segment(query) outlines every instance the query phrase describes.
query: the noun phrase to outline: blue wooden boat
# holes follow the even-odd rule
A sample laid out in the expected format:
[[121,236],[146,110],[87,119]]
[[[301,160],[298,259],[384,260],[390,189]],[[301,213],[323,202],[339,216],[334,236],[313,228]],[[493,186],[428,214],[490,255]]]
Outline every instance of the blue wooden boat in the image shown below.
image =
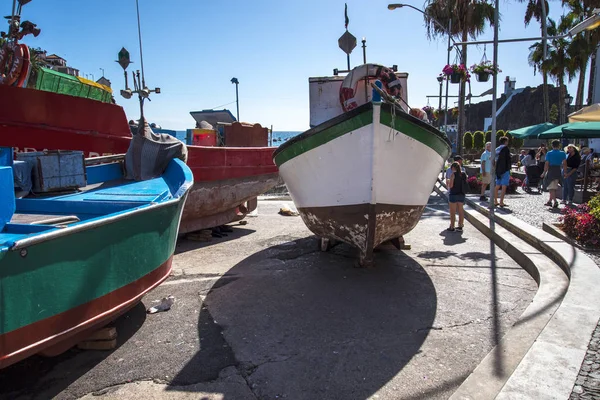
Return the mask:
[[[0,369],[36,353],[52,355],[62,352],[131,308],[149,291],[168,277],[185,200],[193,182],[191,170],[179,159],[171,159],[161,176],[147,180],[124,180],[123,160],[117,157],[93,159],[102,164],[85,166],[87,186],[61,193],[49,192],[15,199],[12,149],[4,148],[3,164],[0,168]],[[56,189],[47,178],[42,189]]]

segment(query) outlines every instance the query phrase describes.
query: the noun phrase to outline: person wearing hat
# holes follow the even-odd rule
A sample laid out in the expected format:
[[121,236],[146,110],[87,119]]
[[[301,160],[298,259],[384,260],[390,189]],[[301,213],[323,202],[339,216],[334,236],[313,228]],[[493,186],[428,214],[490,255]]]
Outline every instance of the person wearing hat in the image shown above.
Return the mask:
[[[457,162],[460,166],[462,172],[466,173],[466,172],[463,166],[463,158],[459,155],[455,155],[453,158],[453,162]],[[451,176],[452,178],[453,172],[451,166],[446,170],[445,176],[446,186],[449,187],[449,183]]]
[[575,145],[569,144],[566,148],[566,153],[567,157],[565,166],[563,170],[563,192],[562,203],[565,204],[572,205],[574,195],[577,176],[577,170],[581,162],[581,156]]

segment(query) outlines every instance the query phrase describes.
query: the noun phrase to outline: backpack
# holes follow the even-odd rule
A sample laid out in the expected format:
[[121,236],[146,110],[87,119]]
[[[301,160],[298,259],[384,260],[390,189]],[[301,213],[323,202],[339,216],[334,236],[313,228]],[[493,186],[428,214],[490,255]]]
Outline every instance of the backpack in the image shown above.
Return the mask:
[[453,186],[451,190],[452,195],[453,194],[466,194],[467,190],[467,180],[466,175],[464,172],[460,172],[460,179],[456,179],[456,174]]

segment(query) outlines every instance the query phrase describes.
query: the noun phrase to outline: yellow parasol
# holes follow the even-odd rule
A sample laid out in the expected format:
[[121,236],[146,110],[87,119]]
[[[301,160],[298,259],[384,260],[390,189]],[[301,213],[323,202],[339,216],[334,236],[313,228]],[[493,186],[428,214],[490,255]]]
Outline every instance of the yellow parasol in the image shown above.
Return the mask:
[[597,103],[592,105],[585,107],[569,115],[568,118],[570,123],[575,122],[600,122],[600,104]]

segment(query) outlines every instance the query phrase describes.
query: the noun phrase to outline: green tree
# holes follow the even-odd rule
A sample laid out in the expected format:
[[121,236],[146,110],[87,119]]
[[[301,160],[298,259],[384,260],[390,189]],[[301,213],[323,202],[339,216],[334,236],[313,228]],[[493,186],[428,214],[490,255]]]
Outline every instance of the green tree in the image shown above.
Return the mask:
[[496,146],[498,146],[501,137],[505,136],[505,132],[502,130],[497,130],[496,133]]
[[[570,40],[563,38],[557,38],[558,35],[565,34],[569,29],[571,21],[563,15],[558,26],[553,19],[548,18],[548,35],[555,37],[549,41],[549,47],[547,55],[547,59],[541,62],[542,69],[558,82],[559,89],[558,114],[558,120],[560,124],[566,119],[564,115],[565,110],[563,106],[566,93],[565,76],[567,77],[569,82],[573,79],[576,74],[575,64],[568,51]],[[529,48],[535,46],[540,44],[538,42]]]
[[485,142],[491,142],[491,130],[487,130],[485,133]]
[[[579,76],[577,91],[575,99],[575,106],[582,106],[584,103],[583,99],[587,65],[591,58],[590,73],[590,82],[588,90],[588,103],[591,98],[591,92],[593,80],[592,76],[594,72],[596,59],[592,56],[595,52],[597,47],[600,43],[600,32],[596,29],[589,31],[587,30],[573,37],[568,49],[568,51],[573,61],[573,67],[577,72]],[[590,16],[595,8],[600,8],[600,0],[562,0],[562,6],[570,10],[565,17],[565,24],[570,28],[581,22]]]
[[[494,6],[485,0],[427,0],[425,8],[425,21],[428,38],[446,37],[448,33],[447,27],[451,25],[450,33],[452,37],[466,43],[469,37],[476,39],[484,30],[488,22],[491,26],[494,21]],[[458,126],[457,132],[458,153],[461,154],[462,136],[465,124],[465,111],[466,81],[461,81],[459,89]],[[467,45],[462,45],[460,55],[460,63],[467,66]]]
[[473,135],[473,147],[478,150],[482,150],[484,148],[485,144],[484,137],[484,133],[481,131],[475,131]]
[[473,136],[471,132],[469,131],[467,131],[463,136],[463,145],[465,150],[471,150],[473,147]]
[[549,115],[549,121],[555,124],[558,118],[558,108],[556,104],[552,104]]
[[510,133],[511,132],[506,131],[504,135],[506,137],[508,137],[509,141],[508,143],[509,147],[515,147],[514,144],[514,139]]
[[[528,58],[529,63],[534,69],[534,76],[538,70],[542,72],[543,82],[542,91],[543,89],[543,122],[548,121],[549,111],[549,101],[548,78],[548,74],[540,67],[543,60],[543,49],[542,42],[537,46],[533,52],[532,48],[533,46],[530,47],[531,52]],[[518,0],[521,2],[527,1],[527,6],[524,21],[526,28],[534,18],[540,24],[541,36],[544,36],[544,26],[543,22],[547,21],[547,17],[549,10],[549,6],[548,1],[543,0]]]
[[514,148],[519,149],[521,149],[522,148],[524,144],[524,140],[523,138],[519,138],[513,137],[512,140],[513,140],[513,144]]

